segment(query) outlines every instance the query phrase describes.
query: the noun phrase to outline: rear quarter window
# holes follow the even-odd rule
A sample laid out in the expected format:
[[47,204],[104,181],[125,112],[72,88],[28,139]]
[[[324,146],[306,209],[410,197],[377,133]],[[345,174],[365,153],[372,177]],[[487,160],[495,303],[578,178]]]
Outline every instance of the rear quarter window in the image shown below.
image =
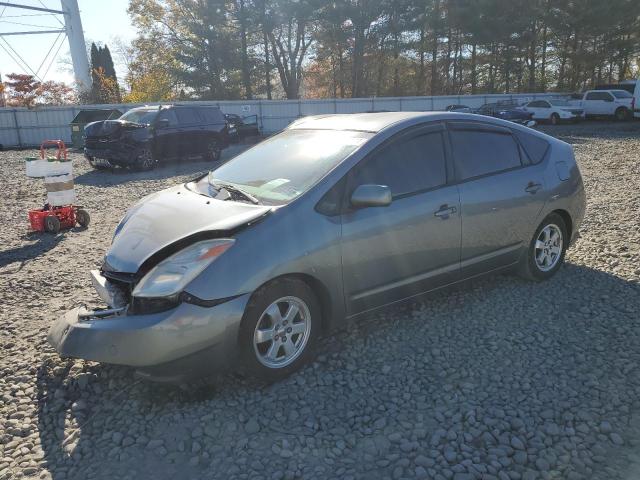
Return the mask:
[[629,92],[620,90],[616,91],[612,91],[612,93],[615,97],[620,99],[623,98],[632,98],[632,96]]
[[517,130],[512,131],[524,150],[531,164],[538,164],[543,160],[550,146],[547,141],[535,135]]

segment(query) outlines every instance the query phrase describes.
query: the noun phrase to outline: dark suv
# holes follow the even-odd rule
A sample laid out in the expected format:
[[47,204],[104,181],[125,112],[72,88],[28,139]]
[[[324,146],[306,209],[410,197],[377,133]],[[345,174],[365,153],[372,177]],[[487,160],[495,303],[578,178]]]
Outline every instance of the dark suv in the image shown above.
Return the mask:
[[228,125],[221,111],[217,107],[197,105],[170,105],[141,107],[130,110],[116,120],[108,120],[90,123],[85,128],[85,156],[94,168],[109,166],[124,166],[142,169],[152,169],[158,161],[195,156],[203,157],[215,162],[220,158],[221,150],[229,144]]

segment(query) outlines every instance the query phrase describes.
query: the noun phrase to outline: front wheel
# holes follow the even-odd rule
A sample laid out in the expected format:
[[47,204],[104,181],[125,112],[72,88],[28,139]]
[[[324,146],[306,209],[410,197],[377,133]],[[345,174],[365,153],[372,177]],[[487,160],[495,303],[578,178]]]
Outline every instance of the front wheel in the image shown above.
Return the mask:
[[219,141],[215,139],[211,139],[207,144],[206,149],[204,156],[206,160],[216,162],[220,159],[221,155],[221,149]]
[[519,270],[519,273],[522,277],[530,280],[539,281],[545,280],[554,275],[563,263],[565,254],[569,239],[566,225],[562,217],[557,214],[553,213],[544,219],[535,232],[525,256],[522,258]]
[[56,234],[60,232],[61,226],[60,220],[54,215],[49,215],[45,217],[44,222],[45,231]]
[[150,149],[148,148],[144,148],[139,151],[136,161],[135,165],[137,169],[142,171],[154,169],[156,162]]
[[629,110],[625,108],[618,108],[615,112],[615,119],[618,121],[627,121],[630,117]]
[[275,380],[283,378],[299,368],[312,358],[321,323],[321,310],[315,295],[308,285],[298,280],[285,278],[277,280],[263,287],[253,295],[246,309],[241,323],[239,343],[243,367],[250,376],[266,380]]
[[76,220],[79,225],[84,228],[88,227],[90,223],[90,216],[88,212],[86,210],[82,209],[78,209],[76,212]]
[[558,114],[556,113],[552,113],[550,117],[550,122],[552,125],[556,125],[560,122],[560,118]]

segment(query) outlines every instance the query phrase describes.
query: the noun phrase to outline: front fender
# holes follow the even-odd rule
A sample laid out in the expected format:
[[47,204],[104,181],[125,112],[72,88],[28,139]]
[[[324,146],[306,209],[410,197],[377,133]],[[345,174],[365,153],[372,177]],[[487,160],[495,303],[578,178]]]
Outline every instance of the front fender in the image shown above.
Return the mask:
[[[302,275],[311,277],[324,286],[329,298],[331,318],[335,320],[344,317],[344,303],[342,285],[342,266],[340,250],[341,228],[339,217],[330,217],[322,215],[303,204],[297,206],[291,205],[281,208],[259,223],[252,225],[235,235],[235,244],[186,287],[185,291],[201,299],[212,300],[253,292],[261,286],[275,278],[288,275]],[[323,296],[318,291],[318,297]]]

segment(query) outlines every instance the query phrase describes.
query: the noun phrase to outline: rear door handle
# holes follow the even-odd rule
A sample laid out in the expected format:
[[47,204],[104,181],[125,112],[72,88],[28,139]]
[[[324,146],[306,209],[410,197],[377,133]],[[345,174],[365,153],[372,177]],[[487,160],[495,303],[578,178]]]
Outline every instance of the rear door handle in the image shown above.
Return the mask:
[[542,185],[539,183],[531,182],[530,181],[526,187],[525,186],[525,191],[531,194],[534,194],[542,188]]
[[448,219],[450,215],[456,213],[457,211],[456,207],[450,207],[446,204],[439,207],[441,208],[435,212],[434,211],[434,216],[438,217],[444,220]]

